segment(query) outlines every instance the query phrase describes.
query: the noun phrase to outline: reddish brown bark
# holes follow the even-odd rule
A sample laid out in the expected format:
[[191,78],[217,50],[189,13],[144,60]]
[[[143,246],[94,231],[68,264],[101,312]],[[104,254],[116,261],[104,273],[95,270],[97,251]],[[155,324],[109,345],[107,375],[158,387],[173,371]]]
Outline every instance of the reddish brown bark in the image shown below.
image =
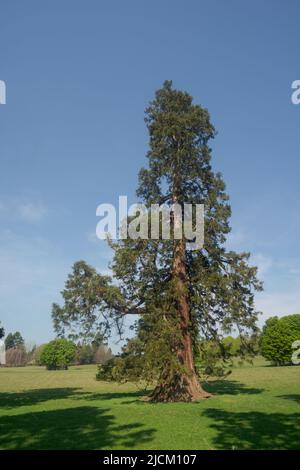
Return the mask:
[[167,373],[166,377],[162,376],[160,382],[148,399],[155,401],[193,401],[210,397],[211,395],[204,390],[201,386],[195,371],[192,347],[192,342],[190,330],[190,309],[188,295],[186,288],[186,282],[187,278],[185,254],[185,240],[177,240],[174,245],[174,252],[172,272],[177,300],[177,309],[180,321],[180,330],[182,338],[181,346],[177,352],[178,359],[183,368],[184,372],[176,372],[172,378]]

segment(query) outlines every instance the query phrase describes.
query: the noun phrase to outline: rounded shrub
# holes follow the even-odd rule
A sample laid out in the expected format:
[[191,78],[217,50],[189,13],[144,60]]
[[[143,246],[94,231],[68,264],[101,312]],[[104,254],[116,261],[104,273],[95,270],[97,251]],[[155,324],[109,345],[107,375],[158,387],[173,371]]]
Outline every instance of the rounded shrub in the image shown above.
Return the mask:
[[76,347],[74,343],[65,339],[57,339],[52,341],[45,345],[43,349],[40,357],[40,361],[41,365],[45,365],[48,370],[67,369],[69,365],[73,360],[75,356],[76,352]]
[[261,343],[261,349],[262,355],[276,365],[286,365],[292,363],[292,358],[293,350],[292,346],[294,341],[300,340],[300,317],[299,313],[294,315],[290,315],[279,318],[277,317],[273,317],[267,320],[262,332]]

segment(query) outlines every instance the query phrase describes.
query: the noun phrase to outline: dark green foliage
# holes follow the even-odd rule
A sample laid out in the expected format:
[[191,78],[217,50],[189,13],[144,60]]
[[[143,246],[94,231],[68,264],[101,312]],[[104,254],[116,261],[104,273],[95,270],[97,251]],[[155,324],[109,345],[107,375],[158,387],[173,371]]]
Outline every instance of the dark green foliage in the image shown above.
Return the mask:
[[67,369],[69,364],[72,362],[75,357],[76,351],[76,347],[74,343],[65,339],[61,338],[52,341],[45,345],[43,349],[40,357],[40,361],[41,365],[45,365],[48,370]]
[[78,261],[73,265],[72,272],[68,277],[62,294],[64,301],[63,307],[53,303],[52,312],[52,316],[55,330],[59,336],[63,337],[67,334],[70,340],[83,339],[92,341],[96,344],[100,344],[106,336],[110,334],[112,325],[116,325],[121,330],[123,316],[126,309],[126,304],[117,286],[111,284],[111,277],[98,274],[96,270],[83,261]]
[[1,326],[1,322],[0,325],[0,339],[5,336],[5,331],[3,327]]
[[144,370],[146,366],[144,354],[138,354],[137,339],[132,339],[122,348],[122,353],[108,360],[104,363],[98,366],[98,370],[96,378],[99,380],[123,382],[139,382],[145,375]]
[[[217,377],[223,377],[228,376],[231,372],[230,368],[233,364],[232,360],[236,358],[250,362],[254,355],[258,354],[257,338],[248,338],[248,348],[249,352],[247,355],[247,346],[242,346],[240,337],[225,336],[221,341],[208,340],[200,342],[194,355],[196,371],[200,379],[205,379],[210,376]],[[105,367],[99,366],[97,376],[97,380],[128,382],[138,382],[143,377],[150,385],[157,377],[157,371],[153,370],[151,375],[150,367],[145,374],[147,367],[146,357],[144,353],[143,343],[141,343],[137,337],[128,341],[126,345],[122,348],[122,353],[105,363]]]
[[120,382],[137,382],[142,379],[147,380],[150,382],[157,378],[155,370],[149,381],[149,371],[146,375],[145,370],[147,367],[146,358],[143,352],[142,343],[139,347],[139,340],[135,338],[128,341],[126,345],[122,348],[122,352],[109,360],[103,365],[98,366],[97,380],[104,380],[109,381],[114,380]]
[[262,355],[276,365],[280,365],[291,364],[291,362],[293,351],[292,345],[295,340],[300,340],[300,315],[298,314],[285,316],[280,318],[276,317],[272,317],[267,320],[262,332],[261,343],[261,349]]
[[118,381],[118,379],[119,375],[117,370],[115,370],[117,358],[116,357],[111,359],[104,364],[99,364],[98,366],[98,370],[96,374],[96,380],[101,381]]
[[6,350],[19,347],[24,346],[24,340],[20,333],[21,332],[16,331],[18,332],[8,334],[5,340],[5,346]]

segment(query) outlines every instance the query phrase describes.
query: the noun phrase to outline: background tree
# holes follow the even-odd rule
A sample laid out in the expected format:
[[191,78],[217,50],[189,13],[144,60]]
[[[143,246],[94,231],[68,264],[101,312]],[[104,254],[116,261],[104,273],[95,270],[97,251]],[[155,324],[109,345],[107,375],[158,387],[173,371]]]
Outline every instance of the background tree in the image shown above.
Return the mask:
[[95,363],[100,364],[104,364],[108,361],[113,358],[113,355],[111,349],[106,346],[107,345],[101,344],[96,350],[94,355],[94,359]]
[[63,338],[54,340],[45,345],[41,353],[40,360],[41,365],[45,365],[48,370],[67,369],[69,365],[75,357],[76,351],[76,347],[74,343]]
[[94,363],[94,351],[93,347],[89,344],[84,344],[78,343],[76,346],[76,352],[75,361],[76,363],[81,365]]
[[55,330],[60,338],[67,335],[69,339],[74,341],[79,339],[88,342],[90,341],[95,349],[110,335],[112,327],[116,327],[121,335],[124,319],[124,315],[128,310],[128,306],[118,286],[112,284],[111,277],[102,275],[97,273],[96,269],[88,265],[84,260],[75,262],[72,269],[65,284],[65,289],[61,292],[64,302],[63,308],[55,303],[52,307],[52,316]]
[[24,340],[21,334],[17,330],[17,332],[8,334],[5,340],[5,346],[6,350],[14,348],[20,348],[24,346]]
[[5,336],[5,332],[4,327],[1,326],[1,321],[0,323],[0,339],[4,337]]
[[293,342],[300,339],[300,315],[298,314],[285,316],[280,318],[276,317],[272,317],[267,320],[263,329],[261,340],[261,349],[262,355],[276,365],[280,365],[291,364],[291,360],[293,352],[292,346]]
[[24,347],[24,348],[26,352],[26,364],[29,365],[33,365],[34,363],[34,359],[35,351],[37,347],[35,343],[28,342]]
[[[164,204],[169,208],[175,203],[183,209],[184,203],[205,204],[205,246],[189,252],[186,238],[165,240],[160,236],[158,240],[127,238],[111,245],[115,252],[112,267],[118,286],[113,285],[107,277],[99,275],[90,266],[75,264],[63,294],[65,303],[62,308],[57,305],[53,306],[53,317],[56,330],[62,335],[66,327],[78,324],[89,330],[93,323],[102,327],[101,333],[109,331],[110,320],[114,320],[121,332],[123,314],[138,313],[140,318],[136,323],[136,338],[130,345],[131,354],[143,359],[142,379],[157,380],[157,385],[149,399],[161,401],[195,400],[209,396],[199,384],[194,362],[196,348],[200,338],[218,340],[234,328],[238,331],[242,344],[247,348],[249,343],[243,340],[255,332],[257,315],[254,305],[254,291],[262,288],[256,277],[257,268],[248,266],[249,253],[236,253],[225,249],[226,235],[230,232],[229,219],[231,211],[221,175],[212,171],[209,141],[215,137],[215,130],[211,123],[208,111],[200,106],[193,104],[192,97],[185,92],[174,90],[171,82],[165,82],[146,111],[146,122],[150,137],[147,167],[140,171],[137,195],[149,210],[152,204]],[[174,234],[174,217],[171,226],[171,234]]]
[[6,361],[6,365],[13,367],[14,366],[24,366],[27,362],[27,355],[24,340],[21,334],[18,331],[14,333],[9,333],[5,339]]
[[95,352],[100,346],[104,345],[104,338],[102,334],[98,331],[97,331],[95,335],[93,337],[91,344]]
[[79,342],[76,346],[76,356],[75,361],[79,364],[103,364],[112,358],[113,356],[111,349],[104,344],[96,340],[91,343],[81,343]]
[[6,338],[5,341],[5,349],[7,350],[14,347],[14,337],[13,333],[9,333]]
[[16,347],[6,350],[6,365],[12,367],[14,367],[25,366],[27,362],[27,354],[25,348],[22,346],[18,347]]
[[46,345],[47,344],[43,344],[33,348],[30,353],[28,360],[30,364],[37,365],[42,365],[41,362],[41,355]]

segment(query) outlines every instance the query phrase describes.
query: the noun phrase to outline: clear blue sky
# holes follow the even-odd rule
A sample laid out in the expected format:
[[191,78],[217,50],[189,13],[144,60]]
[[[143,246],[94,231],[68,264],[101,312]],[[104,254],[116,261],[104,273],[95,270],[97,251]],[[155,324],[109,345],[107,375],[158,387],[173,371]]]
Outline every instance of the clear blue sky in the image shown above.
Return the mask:
[[0,33],[0,80],[5,80],[7,88],[7,104],[0,107],[0,318],[7,331],[19,329],[26,339],[40,343],[54,337],[50,316],[51,302],[57,301],[67,273],[74,261],[83,258],[101,270],[106,270],[110,255],[105,243],[95,240],[96,206],[103,202],[116,202],[118,194],[127,194],[133,202],[138,170],[145,162],[147,135],[143,119],[144,108],[164,79],[172,79],[175,87],[188,90],[200,104],[208,108],[218,134],[213,146],[213,166],[223,173],[231,199],[233,231],[228,244],[235,249],[251,251],[265,283],[265,292],[257,297],[257,305],[266,316],[300,312],[299,199],[300,106],[291,105],[291,82],[299,78],[300,6],[299,1],[188,1],[93,1],[17,1],[1,0]]

